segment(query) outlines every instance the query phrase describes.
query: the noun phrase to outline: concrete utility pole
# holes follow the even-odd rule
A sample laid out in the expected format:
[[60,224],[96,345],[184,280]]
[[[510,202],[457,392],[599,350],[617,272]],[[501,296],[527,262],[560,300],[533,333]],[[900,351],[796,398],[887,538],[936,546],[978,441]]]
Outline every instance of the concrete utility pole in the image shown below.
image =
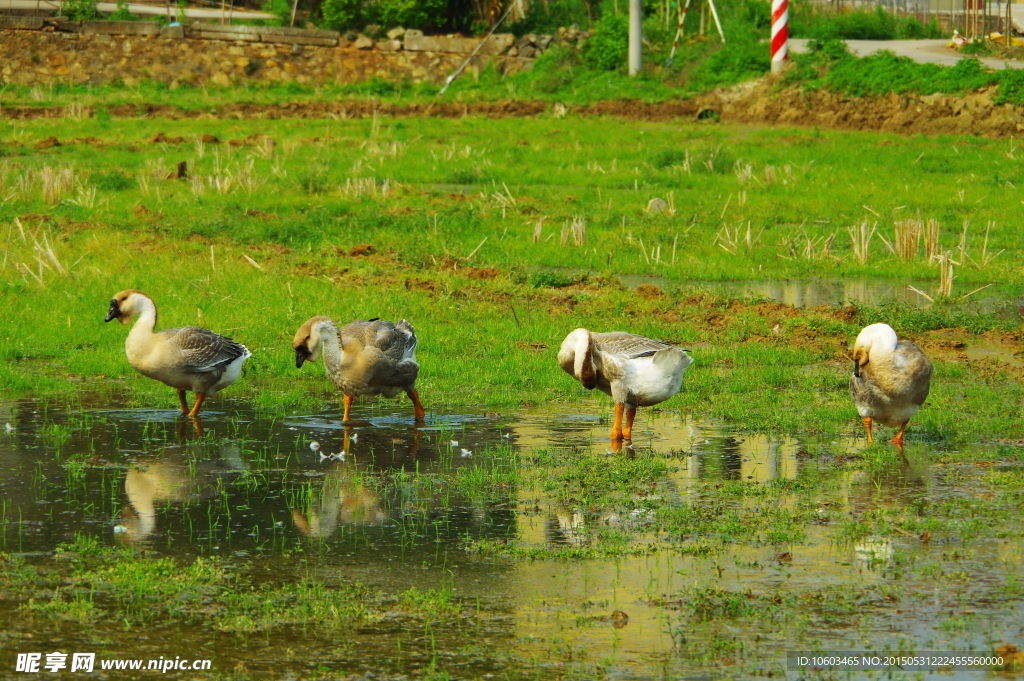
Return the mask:
[[642,65],[642,0],[629,0],[629,32],[628,55],[628,72],[630,76],[636,75],[640,72]]

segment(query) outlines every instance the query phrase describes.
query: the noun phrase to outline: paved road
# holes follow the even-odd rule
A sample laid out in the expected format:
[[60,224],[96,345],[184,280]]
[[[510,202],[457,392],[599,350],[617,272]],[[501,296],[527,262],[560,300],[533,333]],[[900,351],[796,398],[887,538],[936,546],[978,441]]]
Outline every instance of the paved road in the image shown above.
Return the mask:
[[[274,19],[274,15],[260,12],[244,11],[235,10],[223,12],[219,9],[207,9],[187,8],[183,10],[186,16],[196,18],[220,19],[223,17],[239,19]],[[7,9],[35,9],[56,10],[63,4],[58,0],[0,0],[0,10]],[[131,13],[137,15],[167,15],[166,7],[155,5],[146,5],[130,3],[127,7]],[[97,7],[98,12],[113,13],[118,9],[116,3],[98,2]],[[179,10],[175,2],[171,2],[171,9],[172,15],[176,15]]]
[[[900,56],[906,56],[920,63],[937,63],[951,66],[965,56],[947,46],[949,39],[931,40],[894,40],[890,41],[870,40],[846,40],[851,52],[858,56],[865,56],[881,50],[891,51]],[[1016,68],[1024,68],[1024,62],[1019,61],[1007,62],[1003,60],[982,58],[982,62],[993,69]],[[790,50],[795,53],[807,52],[808,39],[790,39]]]

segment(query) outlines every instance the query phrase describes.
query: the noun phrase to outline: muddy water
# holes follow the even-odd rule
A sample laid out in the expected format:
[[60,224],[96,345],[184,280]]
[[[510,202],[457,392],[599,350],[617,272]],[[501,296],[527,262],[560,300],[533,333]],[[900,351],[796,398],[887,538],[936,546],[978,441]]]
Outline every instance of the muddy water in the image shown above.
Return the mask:
[[[224,556],[237,569],[288,581],[314,576],[359,581],[387,593],[449,585],[477,610],[471,626],[424,634],[383,622],[332,642],[295,634],[242,639],[186,629],[134,634],[109,650],[133,656],[174,654],[198,646],[222,673],[240,666],[258,678],[305,678],[313,666],[337,674],[420,675],[431,660],[453,678],[744,678],[756,671],[784,674],[786,651],[886,649],[990,651],[994,642],[1021,642],[1024,602],[1020,595],[992,604],[990,592],[1012,575],[1024,578],[1024,556],[1020,539],[972,541],[940,536],[927,543],[906,535],[839,543],[835,530],[844,520],[880,510],[979,494],[980,467],[947,470],[913,463],[935,453],[929,443],[908,446],[906,464],[877,473],[842,471],[813,499],[794,492],[782,504],[796,511],[812,503],[822,522],[811,526],[804,540],[784,546],[729,542],[711,555],[691,554],[647,529],[652,511],[639,500],[614,508],[565,506],[551,484],[491,484],[481,489],[455,484],[476,469],[530,468],[533,454],[545,451],[607,452],[604,402],[568,408],[524,409],[514,414],[465,413],[434,418],[417,428],[402,405],[362,405],[355,426],[344,427],[337,413],[270,416],[229,400],[212,404],[199,430],[172,411],[127,409],[86,403],[74,411],[57,411],[42,402],[24,401],[0,406],[1,551],[45,561],[57,545],[81,533],[179,558],[203,555]],[[706,483],[793,481],[824,474],[865,445],[855,432],[844,438],[755,436],[671,411],[647,412],[638,419],[635,449],[607,456],[661,456],[671,464],[653,493],[663,503],[686,506],[707,503]],[[686,588],[769,594],[869,593],[853,613],[783,621],[774,626],[741,620],[696,624],[686,617]],[[525,558],[468,550],[474,543],[516,541],[526,549],[593,548],[607,531],[623,532],[646,550],[611,557]],[[958,551],[957,564],[970,579],[951,578],[942,589],[916,572],[893,585],[893,563],[939,561]],[[32,648],[73,647],[81,633],[67,627],[43,627],[33,633]],[[884,608],[885,589],[898,589],[909,606]],[[978,444],[975,459],[998,459],[995,446]],[[758,498],[742,496],[733,503],[756,513]],[[943,678],[982,678],[983,671],[955,671]]]

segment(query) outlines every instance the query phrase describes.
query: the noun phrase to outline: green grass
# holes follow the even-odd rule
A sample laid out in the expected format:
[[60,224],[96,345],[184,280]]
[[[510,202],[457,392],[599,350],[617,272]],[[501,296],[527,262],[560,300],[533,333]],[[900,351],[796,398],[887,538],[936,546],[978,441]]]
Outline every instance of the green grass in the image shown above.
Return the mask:
[[[939,275],[920,250],[912,261],[897,260],[875,236],[866,263],[854,259],[846,229],[868,218],[891,241],[893,220],[919,215],[941,223],[940,247],[958,256],[964,221],[969,222],[963,266],[956,268],[955,296],[992,282],[998,295],[1011,297],[1021,292],[1020,171],[1007,142],[634,123],[613,119],[539,118],[514,121],[402,119],[162,122],[123,120],[114,128],[95,121],[2,121],[12,155],[0,161],[0,235],[6,246],[0,273],[0,386],[14,393],[124,392],[130,405],[174,407],[174,391],[133,373],[123,356],[124,329],[101,321],[112,293],[138,287],[156,298],[163,326],[199,324],[233,336],[255,353],[232,394],[274,411],[290,404],[318,410],[338,397],[316,364],[296,371],[289,343],[296,328],[309,316],[408,318],[420,333],[421,392],[435,416],[454,406],[504,406],[578,400],[584,392],[554,364],[558,343],[572,328],[623,329],[692,346],[696,363],[671,407],[759,432],[846,432],[851,423],[845,350],[863,324],[884,320],[919,341],[947,328],[1012,340],[1021,328],[1015,316],[983,314],[941,305],[922,310],[895,303],[808,310],[700,293],[702,280],[837,278],[930,282]],[[976,438],[1021,437],[1019,411],[997,406],[1020,404],[1020,374],[1012,367],[937,360],[937,388],[911,429],[934,441],[963,442]],[[634,292],[620,285],[616,275],[650,275],[662,288]],[[647,200],[656,196],[675,200],[675,215],[646,214]],[[100,142],[37,149],[38,139],[99,138]],[[798,244],[833,237],[828,254],[805,255]],[[184,141],[149,143],[155,130]],[[46,436],[55,447],[67,436],[55,427]],[[181,160],[190,177],[169,180]],[[202,133],[218,136],[221,144],[195,142]],[[62,168],[67,185],[57,196],[58,179]]]
[[801,85],[808,89],[820,89],[857,97],[885,95],[889,93],[931,95],[935,94],[960,95],[990,87],[996,88],[992,103],[1019,105],[1024,104],[1024,78],[1019,69],[990,70],[977,59],[963,58],[953,66],[917,63],[908,57],[900,57],[885,50],[862,58],[852,56],[841,41],[830,39],[811,43],[809,54],[794,55],[795,66],[784,78],[785,83]]

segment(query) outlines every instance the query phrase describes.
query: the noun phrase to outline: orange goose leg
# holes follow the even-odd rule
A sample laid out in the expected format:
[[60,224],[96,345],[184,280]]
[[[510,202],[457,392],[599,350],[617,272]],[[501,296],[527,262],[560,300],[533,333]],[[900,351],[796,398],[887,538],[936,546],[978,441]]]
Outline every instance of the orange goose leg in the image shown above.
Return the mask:
[[614,420],[610,435],[610,439],[614,441],[623,439],[622,424],[622,420],[624,409],[624,404],[620,403],[615,405]]
[[891,441],[899,446],[902,446],[904,442],[904,433],[907,426],[910,420],[903,422],[899,430],[895,436]]
[[352,402],[353,402],[353,396],[345,394],[343,399],[344,407],[344,412],[343,421],[347,422],[349,420]]
[[866,430],[867,436],[867,440],[869,445],[873,443],[872,426],[872,417],[864,417],[863,420]]
[[196,392],[196,400],[192,409],[188,414],[190,416],[194,418],[197,416],[205,399],[205,393],[201,392]]
[[177,391],[181,407],[181,411],[182,415],[189,415],[189,408],[187,403],[186,394],[186,390],[177,390]]
[[425,410],[420,401],[418,391],[414,389],[406,392],[413,403],[414,407],[415,421],[424,421],[425,417]]
[[631,441],[631,436],[632,428],[636,412],[636,407],[628,409],[625,413],[626,417],[626,425],[622,432],[623,439]]

